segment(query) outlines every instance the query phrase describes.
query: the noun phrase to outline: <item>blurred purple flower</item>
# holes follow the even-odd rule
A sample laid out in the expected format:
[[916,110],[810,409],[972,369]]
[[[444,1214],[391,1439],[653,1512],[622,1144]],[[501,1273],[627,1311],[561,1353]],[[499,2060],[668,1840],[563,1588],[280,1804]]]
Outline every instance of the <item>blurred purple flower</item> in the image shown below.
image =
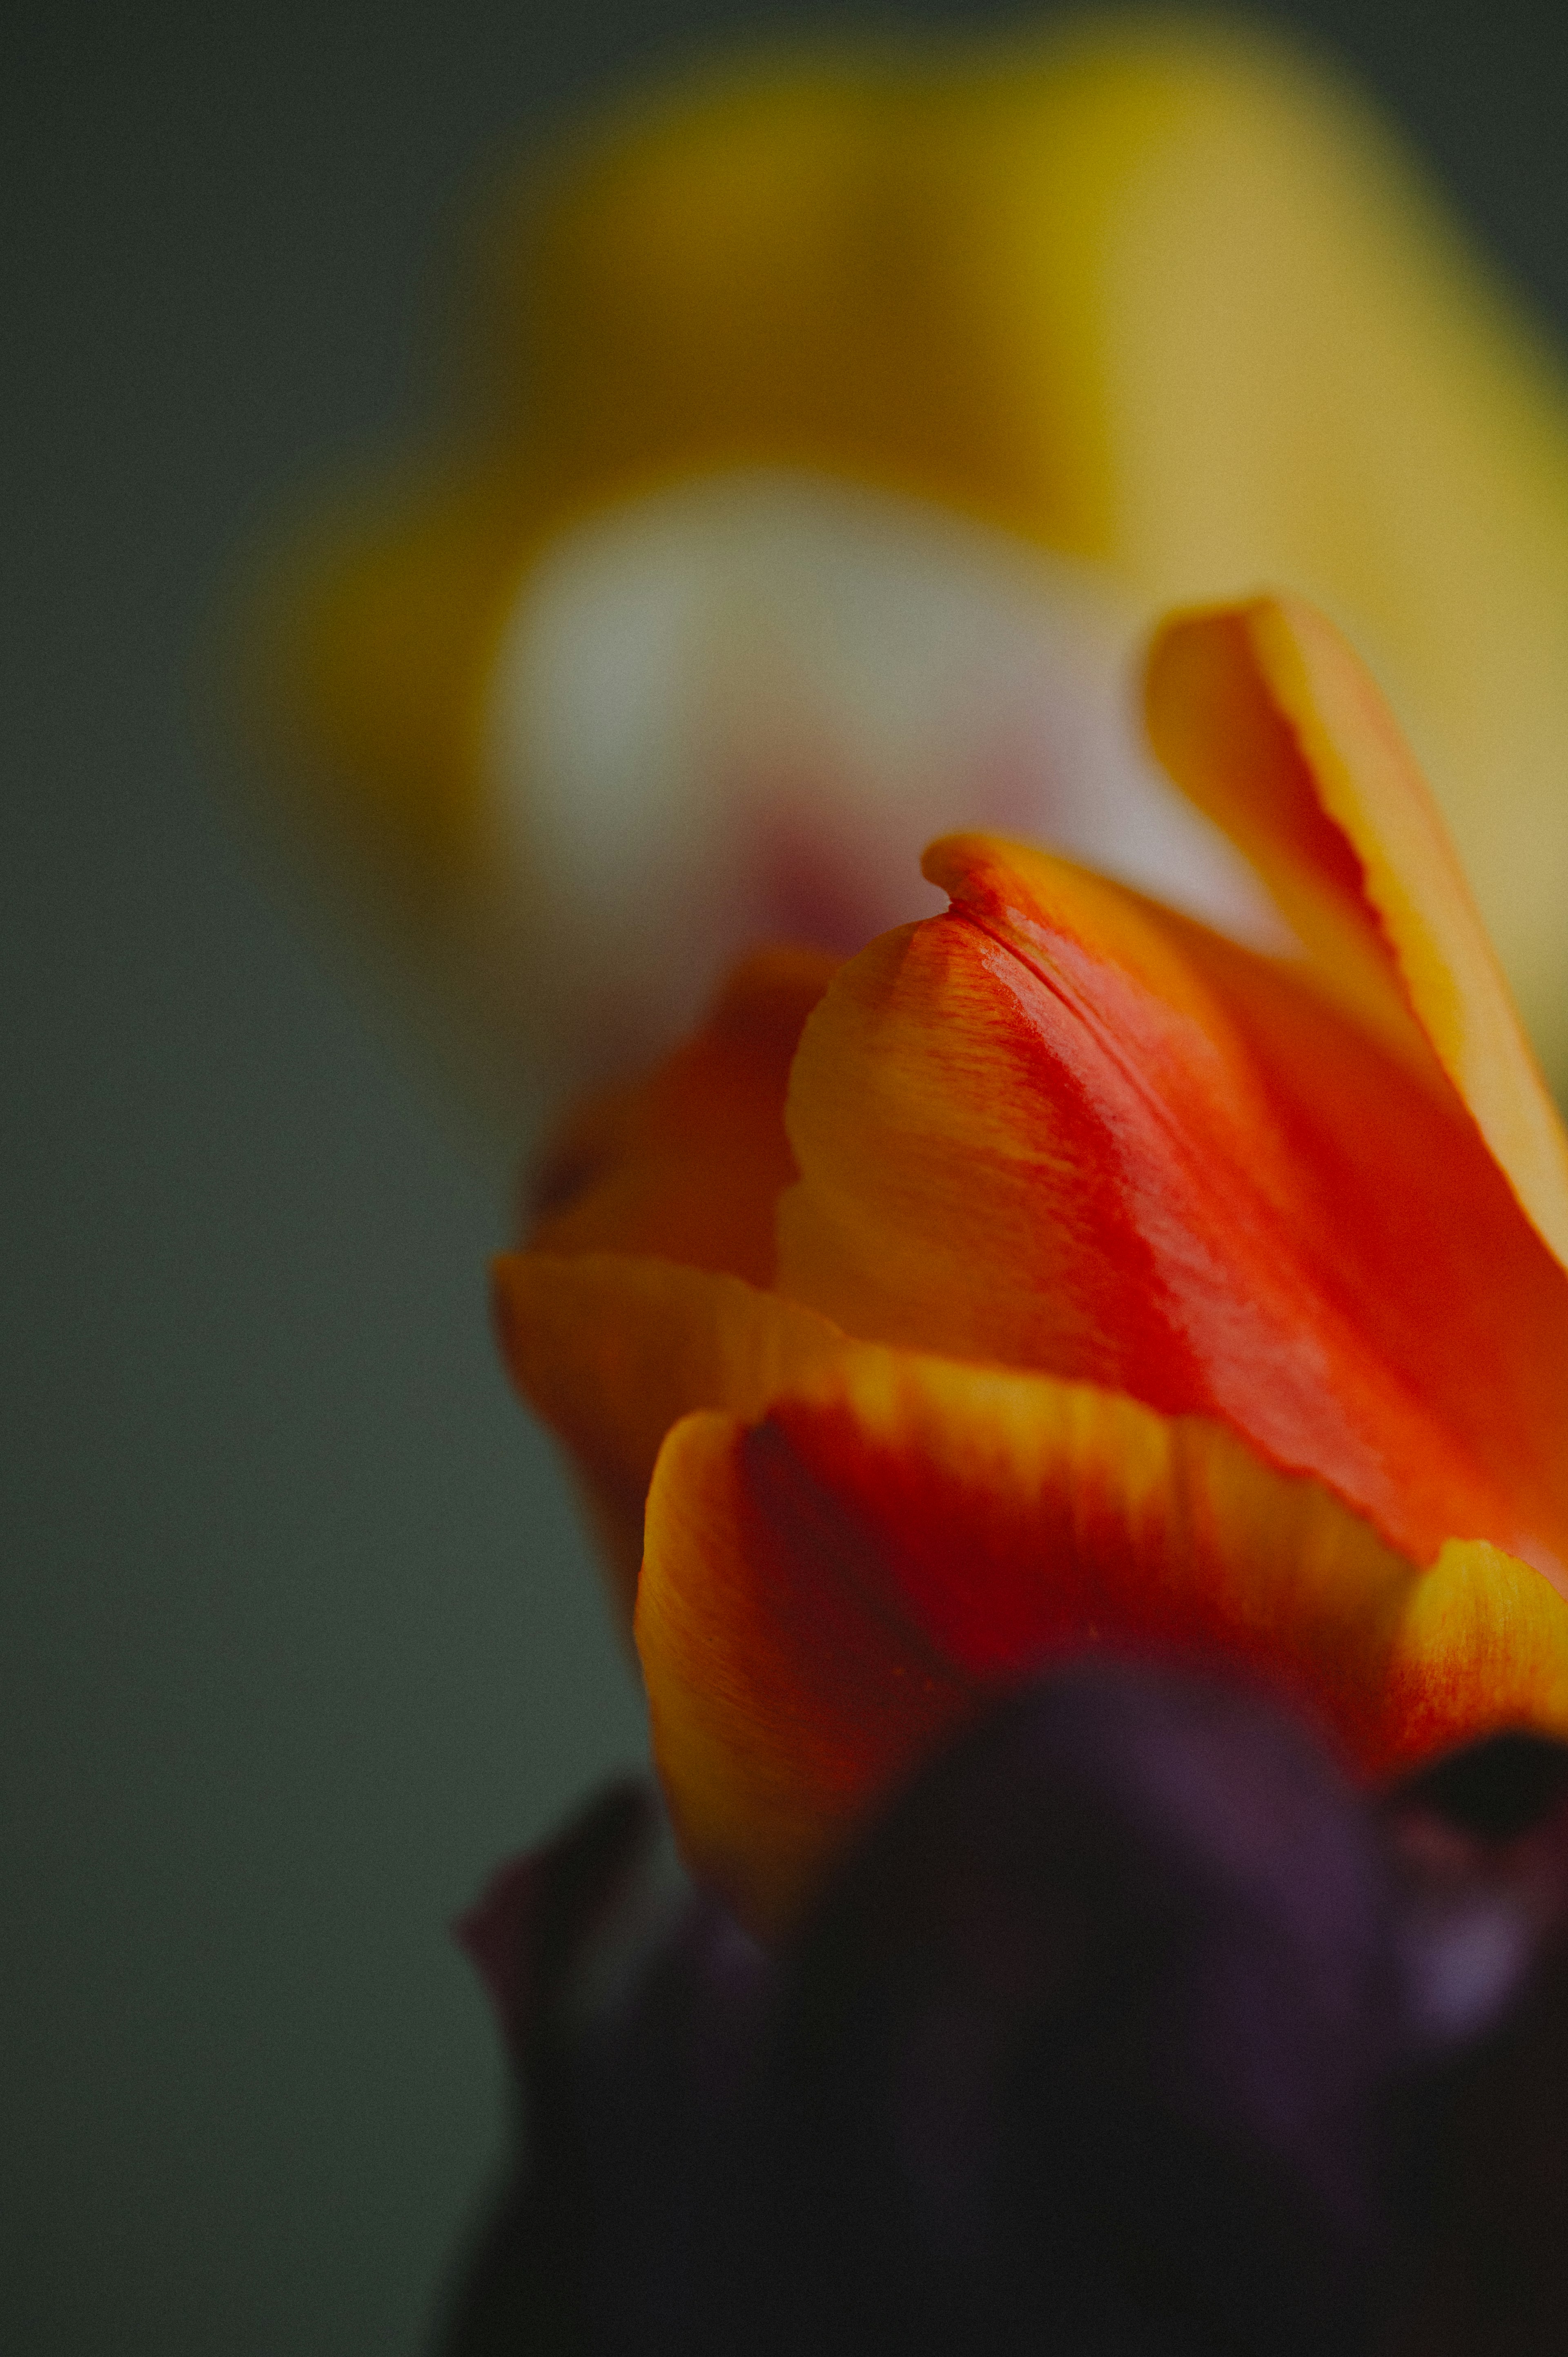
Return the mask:
[[518,2070],[523,2160],[467,2273],[444,2348],[453,2357],[504,2349],[628,2357],[1045,2351],[1105,2357],[1275,2356],[1530,2357],[1558,2348],[1568,2283],[1568,2161],[1561,2129],[1567,2088],[1568,1749],[1531,1737],[1493,1738],[1369,1804],[1304,1727],[1246,1689],[1097,1662],[1030,1686],[924,1772],[876,1824],[790,1951],[770,1959],[707,1898],[658,1885],[656,1803],[639,1785],[612,1787],[545,1848],[501,1870],[459,1931],[494,1996]]

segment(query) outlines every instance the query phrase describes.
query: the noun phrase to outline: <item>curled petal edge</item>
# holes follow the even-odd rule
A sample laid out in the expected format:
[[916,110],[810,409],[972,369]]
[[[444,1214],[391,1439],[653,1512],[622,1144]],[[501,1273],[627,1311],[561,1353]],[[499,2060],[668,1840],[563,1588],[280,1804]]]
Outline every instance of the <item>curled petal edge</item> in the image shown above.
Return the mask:
[[1155,634],[1145,676],[1145,717],[1155,754],[1189,799],[1232,838],[1262,877],[1305,947],[1319,985],[1393,1045],[1412,1023],[1459,1094],[1530,1222],[1560,1263],[1568,1267],[1568,1144],[1435,804],[1372,678],[1331,622],[1300,598],[1279,595],[1170,617]]

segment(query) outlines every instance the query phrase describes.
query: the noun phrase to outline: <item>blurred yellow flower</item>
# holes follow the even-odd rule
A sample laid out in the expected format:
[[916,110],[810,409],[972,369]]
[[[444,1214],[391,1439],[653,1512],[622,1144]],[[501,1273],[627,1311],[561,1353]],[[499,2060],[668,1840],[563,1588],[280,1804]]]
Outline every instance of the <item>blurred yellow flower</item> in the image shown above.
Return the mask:
[[939,902],[909,882],[908,845],[959,823],[1049,840],[1260,942],[1275,920],[1219,837],[1168,793],[1142,745],[1133,704],[1133,646],[1150,611],[1276,585],[1311,596],[1364,648],[1428,772],[1537,1047],[1553,1077],[1568,1074],[1568,396],[1556,361],[1480,270],[1386,132],[1351,95],[1292,53],[1231,31],[1156,19],[1098,22],[1026,44],[841,55],[710,77],[570,142],[492,227],[466,414],[401,468],[318,521],[275,562],[258,679],[306,828],[439,986],[475,1088],[507,1129],[523,1066],[574,1080],[677,1036],[747,940],[779,933],[845,949]]

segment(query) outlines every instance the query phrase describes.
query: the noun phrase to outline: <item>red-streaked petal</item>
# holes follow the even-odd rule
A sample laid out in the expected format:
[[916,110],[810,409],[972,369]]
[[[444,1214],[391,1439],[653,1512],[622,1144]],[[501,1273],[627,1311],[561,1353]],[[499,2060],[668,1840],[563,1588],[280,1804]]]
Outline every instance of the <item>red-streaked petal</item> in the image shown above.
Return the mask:
[[1414,1017],[1534,1224],[1560,1262],[1568,1263],[1568,1141],[1543,1084],[1434,801],[1369,675],[1327,619],[1296,597],[1273,597],[1167,620],[1155,638],[1147,664],[1146,708],[1151,741],[1174,779],[1246,852],[1315,958],[1321,979],[1381,1023],[1392,991]]
[[698,1268],[727,1271],[757,1284],[768,1283],[774,1265],[774,1211],[778,1194],[796,1175],[781,1117],[789,1071],[802,1026],[840,962],[812,948],[778,947],[756,951],[730,974],[705,1025],[641,1082],[593,1101],[576,1114],[556,1140],[539,1180],[533,1245],[554,1254],[603,1251],[658,1255]]
[[1092,1381],[1163,1412],[1222,1420],[1282,1469],[1321,1478],[1412,1559],[1430,1562],[1449,1535],[1485,1538],[1557,1577],[1568,1554],[1568,1456],[1561,1437],[1568,1385],[1568,1283],[1526,1221],[1464,1108],[1434,1067],[1417,1073],[1294,974],[1119,888],[1037,852],[972,835],[934,845],[927,871],[954,897],[949,913],[876,942],[842,972],[807,1026],[793,1071],[788,1121],[802,1180],[780,1202],[779,1287],[859,1336]]
[[939,1664],[915,1631],[870,1607],[818,1501],[770,1426],[750,1433],[737,1419],[711,1412],[686,1418],[667,1440],[650,1495],[646,1552],[637,1600],[636,1636],[649,1696],[654,1754],[682,1851],[696,1875],[717,1890],[743,1922],[766,1939],[785,1933],[802,1910],[826,1866],[865,1815],[978,1704],[972,1682]]
[[1432,1749],[1504,1723],[1568,1730],[1568,1605],[1533,1571],[1486,1549],[1449,1550],[1430,1574],[1403,1560],[1319,1485],[1279,1476],[1217,1426],[1160,1417],[1127,1399],[1081,1386],[862,1345],[845,1345],[801,1393],[778,1400],[759,1424],[713,1413],[688,1417],[666,1440],[651,1488],[637,1623],[659,1763],[687,1856],[751,1924],[770,1936],[789,1928],[831,1860],[872,1808],[988,1695],[1083,1645],[1230,1662],[1323,1716],[1362,1772],[1387,1773]]
[[826,1320],[733,1277],[659,1260],[597,1252],[568,1255],[536,1251],[499,1257],[493,1269],[493,1300],[503,1352],[518,1390],[568,1448],[583,1479],[612,1568],[616,1599],[628,1627],[642,1551],[643,1505],[660,1447],[671,1426],[695,1408],[724,1408],[756,1418],[777,1393],[800,1383],[831,1355],[843,1339]]

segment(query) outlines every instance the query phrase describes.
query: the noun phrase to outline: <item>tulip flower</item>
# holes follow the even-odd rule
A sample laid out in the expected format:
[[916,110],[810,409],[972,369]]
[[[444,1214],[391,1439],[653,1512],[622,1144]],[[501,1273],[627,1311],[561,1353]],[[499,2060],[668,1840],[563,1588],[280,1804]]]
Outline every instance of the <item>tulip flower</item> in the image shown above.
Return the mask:
[[1251,859],[1289,916],[1303,954],[1276,959],[1046,852],[974,834],[938,842],[924,861],[949,909],[883,936],[836,970],[815,952],[765,954],[740,970],[704,1031],[647,1080],[579,1115],[549,1169],[532,1248],[498,1265],[498,1312],[515,1381],[575,1456],[623,1571],[665,1790],[689,1860],[753,1930],[785,1932],[865,1816],[989,1696],[1086,1644],[1225,1659],[1325,1720],[1359,1772],[1377,1779],[1498,1726],[1568,1730],[1568,1142],[1541,1083],[1435,810],[1369,676],[1324,618],[1282,597],[1174,618],[1155,638],[1146,673],[1149,733],[1176,781]]
[[321,520],[280,564],[261,672],[300,823],[444,996],[456,1060],[510,1131],[522,1073],[568,1081],[639,1060],[685,1030],[736,954],[771,936],[846,951],[940,904],[909,864],[908,844],[963,824],[1048,841],[1263,946],[1272,917],[1219,836],[1169,792],[1141,746],[1128,685],[1134,639],[1149,612],[1283,582],[1321,604],[1368,655],[1423,760],[1548,1071],[1568,1073],[1562,912],[1568,889],[1568,401],[1557,362],[1477,267],[1426,189],[1357,100],[1287,50],[1210,26],[1124,18],[978,48],[826,54],[646,100],[569,143],[494,220],[466,383],[479,393],[402,466]]

